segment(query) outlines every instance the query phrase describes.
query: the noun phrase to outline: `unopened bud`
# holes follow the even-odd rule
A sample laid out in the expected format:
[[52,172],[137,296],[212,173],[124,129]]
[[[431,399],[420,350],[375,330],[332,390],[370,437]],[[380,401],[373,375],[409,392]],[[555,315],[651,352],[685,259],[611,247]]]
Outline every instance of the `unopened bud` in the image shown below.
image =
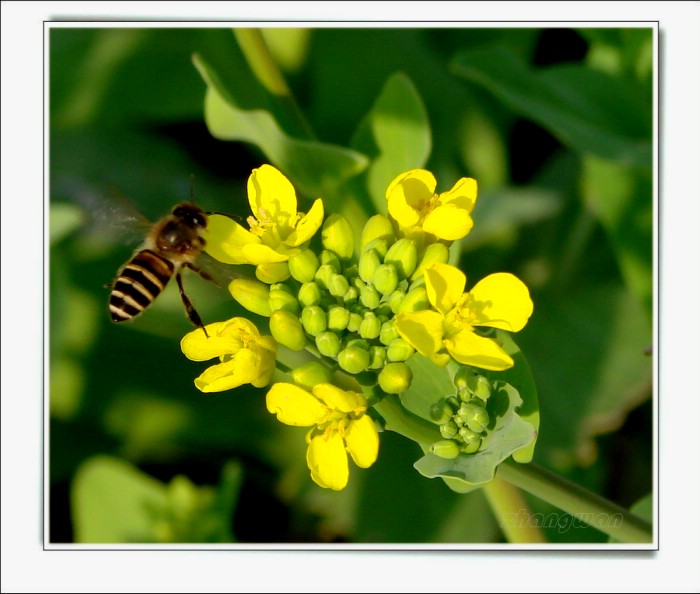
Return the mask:
[[351,312],[347,327],[348,332],[356,332],[358,331],[364,317],[360,314],[355,312]]
[[456,436],[459,430],[456,424],[452,421],[448,421],[440,426],[441,435],[447,439],[450,439]]
[[384,264],[392,264],[395,266],[400,278],[403,279],[410,277],[417,265],[417,247],[413,240],[406,238],[402,238],[392,245],[388,251],[384,259]]
[[378,382],[381,389],[388,394],[400,394],[409,388],[413,378],[413,374],[410,368],[404,362],[392,362],[385,365],[378,377]]
[[367,308],[372,310],[379,306],[381,298],[379,294],[375,288],[370,285],[366,285],[360,292],[360,302]]
[[433,243],[426,248],[415,270],[410,278],[414,280],[422,276],[425,269],[436,263],[447,263],[449,258],[449,250],[446,245],[439,243]]
[[390,295],[396,288],[399,281],[399,277],[396,269],[393,264],[383,264],[376,267],[372,276],[371,283],[381,295]]
[[460,451],[459,445],[454,440],[446,439],[434,443],[431,447],[431,453],[435,454],[435,455],[445,459],[454,459],[459,455]]
[[336,333],[329,331],[325,331],[317,335],[315,339],[316,346],[318,350],[322,355],[333,358],[337,357],[341,349],[341,341],[339,337]]
[[393,340],[387,347],[387,357],[389,361],[397,362],[406,361],[415,353],[415,349],[406,341],[400,337]]
[[371,312],[366,312],[360,325],[359,329],[359,333],[362,338],[369,340],[375,339],[379,336],[381,328],[381,324],[377,317]]
[[310,335],[315,337],[316,336],[327,329],[327,322],[325,313],[321,307],[314,305],[306,307],[302,310],[301,320],[304,330]]
[[288,264],[285,260],[284,262],[274,262],[259,264],[256,268],[255,275],[262,283],[271,284],[281,282],[289,278],[290,274]]
[[341,274],[335,274],[330,280],[329,284],[328,289],[331,295],[335,297],[341,297],[350,289],[349,284],[346,278]]
[[338,363],[342,369],[352,374],[357,374],[367,369],[370,361],[369,351],[358,346],[349,346],[338,353]]
[[340,273],[342,270],[342,266],[340,261],[338,257],[335,252],[328,250],[322,250],[321,252],[320,259],[321,265],[327,264],[332,266],[336,272],[336,273]]
[[362,253],[360,257],[358,269],[359,276],[364,282],[369,283],[371,282],[375,271],[381,264],[381,260],[379,254],[374,250],[367,250]]
[[376,239],[381,239],[393,242],[395,237],[392,222],[384,215],[378,214],[373,216],[368,220],[363,229],[361,237],[361,244],[363,251],[367,244]]
[[322,297],[322,293],[320,288],[316,282],[312,281],[305,283],[299,288],[298,299],[301,305],[306,307],[307,306],[318,305],[320,302]]
[[481,375],[474,375],[467,380],[467,389],[470,393],[484,401],[488,400],[491,394],[491,387],[490,383],[486,377]]
[[468,428],[476,433],[482,433],[487,427],[489,423],[489,415],[485,408],[476,404],[470,403],[462,403],[457,414],[464,422]]
[[386,349],[383,347],[377,346],[373,346],[369,348],[370,360],[369,368],[374,370],[381,369],[384,367],[386,360]]
[[350,312],[346,309],[340,306],[334,306],[328,310],[328,329],[339,332],[344,330],[347,328],[350,318]]
[[390,242],[385,239],[374,239],[368,243],[363,247],[362,252],[373,250],[376,251],[382,262],[390,246]]
[[294,383],[304,388],[311,389],[316,385],[322,383],[331,383],[332,373],[330,369],[318,361],[310,361],[298,367],[291,371],[291,376]]
[[319,267],[314,278],[314,279],[322,288],[327,290],[330,286],[331,280],[337,273],[335,269],[332,265],[328,264],[324,264]]
[[240,278],[242,279],[234,279],[229,285],[229,290],[234,299],[247,310],[262,316],[269,317],[271,313],[269,302],[269,286],[257,280]]
[[401,304],[399,308],[399,313],[412,312],[424,310],[430,308],[430,303],[427,295],[427,291],[424,286],[420,286],[409,291]]
[[271,289],[269,293],[269,305],[271,311],[286,310],[297,315],[301,308],[299,303],[295,296],[289,293],[288,291],[277,288],[278,289]]
[[307,248],[302,250],[297,254],[291,257],[288,262],[289,270],[294,279],[301,283],[306,283],[313,280],[319,267],[319,261],[315,253],[311,250]]
[[[432,405],[430,411],[430,415],[432,420],[441,425],[448,423],[452,417],[453,413],[452,409],[447,403],[444,398],[440,398],[437,402]],[[445,436],[446,437],[451,437],[458,431],[455,425],[454,434]]]
[[287,310],[279,309],[271,313],[269,324],[271,333],[277,342],[294,351],[301,351],[306,345],[306,336],[302,327],[302,324],[297,316]]
[[323,225],[321,235],[323,247],[327,250],[331,250],[341,259],[346,260],[351,258],[354,253],[354,233],[352,227],[348,221],[344,216],[337,214],[332,214],[326,218]]

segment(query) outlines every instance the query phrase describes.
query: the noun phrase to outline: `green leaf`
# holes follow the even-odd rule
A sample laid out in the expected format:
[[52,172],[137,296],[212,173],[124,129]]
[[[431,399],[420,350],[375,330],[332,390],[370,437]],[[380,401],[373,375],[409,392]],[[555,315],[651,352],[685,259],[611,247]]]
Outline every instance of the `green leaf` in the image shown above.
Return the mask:
[[583,159],[583,197],[601,223],[611,240],[616,257],[627,286],[637,295],[644,304],[650,316],[652,311],[653,285],[653,223],[652,182],[650,177],[632,169],[615,163],[590,156]]
[[199,55],[194,55],[194,63],[208,86],[205,99],[205,120],[211,134],[218,139],[250,142],[259,147],[269,160],[285,174],[299,190],[308,196],[313,197],[333,195],[344,182],[364,170],[368,162],[365,156],[357,152],[338,146],[295,137],[285,131],[276,117],[261,105],[246,105],[245,109],[241,108],[239,99],[235,94],[237,89],[246,85],[236,85],[234,81],[224,84],[222,73],[218,72]]
[[410,388],[400,395],[401,404],[409,411],[418,416],[433,423],[430,412],[432,406],[441,398],[449,395],[453,395],[456,391],[452,378],[446,367],[438,367],[427,358],[417,352],[406,362],[413,374],[413,378]]
[[546,128],[564,144],[577,151],[623,162],[651,166],[651,147],[652,115],[651,105],[642,98],[637,85],[580,64],[563,64],[534,71],[507,49],[499,47],[461,52],[454,58],[453,65],[455,73],[488,90],[517,113],[526,117]]
[[79,543],[125,543],[150,542],[154,541],[153,524],[157,511],[165,507],[167,500],[166,486],[154,479],[140,472],[124,461],[104,456],[98,456],[89,460],[78,469],[73,486],[72,501],[75,541]]
[[497,466],[516,451],[532,442],[536,437],[536,429],[515,411],[523,402],[517,390],[509,384],[499,381],[494,384],[494,391],[487,402],[487,409],[493,425],[484,439],[480,450],[474,455],[461,454],[456,458],[450,460],[439,457],[433,454],[426,454],[413,465],[422,475],[429,478],[442,477],[456,480],[447,483],[452,488],[457,488],[461,492],[466,492],[488,483],[493,479]]
[[432,143],[430,126],[426,109],[416,88],[408,76],[403,73],[396,73],[387,80],[379,96],[355,133],[350,145],[355,149],[369,156],[372,161],[367,171],[366,186],[377,212],[386,212],[386,188],[396,176],[411,169],[424,167],[430,154]]

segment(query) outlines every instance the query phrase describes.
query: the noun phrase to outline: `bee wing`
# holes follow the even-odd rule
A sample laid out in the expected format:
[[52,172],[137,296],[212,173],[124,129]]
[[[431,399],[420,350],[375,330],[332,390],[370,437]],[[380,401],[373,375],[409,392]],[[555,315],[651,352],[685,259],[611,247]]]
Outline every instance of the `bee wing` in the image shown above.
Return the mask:
[[196,260],[197,267],[217,285],[225,289],[231,281],[237,278],[244,276],[240,271],[241,267],[223,263],[217,260],[205,252],[200,252]]
[[153,224],[148,218],[144,216],[132,202],[122,195],[115,191],[110,192],[110,196],[106,196],[84,183],[73,183],[67,195],[71,201],[84,209],[88,215],[88,222],[84,231],[88,235],[96,238],[107,243],[120,243],[126,245],[142,242]]

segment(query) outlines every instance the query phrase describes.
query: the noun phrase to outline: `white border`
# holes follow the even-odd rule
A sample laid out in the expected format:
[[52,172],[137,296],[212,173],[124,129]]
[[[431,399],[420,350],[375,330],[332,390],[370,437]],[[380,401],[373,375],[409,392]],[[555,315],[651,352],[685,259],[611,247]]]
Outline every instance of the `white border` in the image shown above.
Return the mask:
[[[357,589],[365,583],[408,591],[442,589],[453,583],[467,559],[448,554],[428,556],[411,551],[368,556],[359,552],[334,555],[266,552],[261,565],[259,553],[236,552],[236,557],[179,552],[109,552],[41,553],[38,521],[41,494],[34,474],[41,454],[33,433],[41,424],[36,395],[42,389],[36,348],[41,326],[36,294],[17,290],[17,280],[37,271],[41,262],[40,239],[28,244],[32,229],[17,224],[16,202],[21,199],[23,221],[38,221],[42,210],[30,198],[41,194],[41,181],[31,168],[42,149],[33,151],[41,136],[39,121],[12,117],[34,108],[42,94],[29,74],[41,66],[41,50],[37,53],[42,19],[52,14],[86,14],[102,17],[139,12],[163,17],[192,16],[216,18],[236,16],[264,18],[268,9],[285,18],[300,9],[304,18],[355,18],[364,3],[258,3],[14,3],[2,3],[2,208],[2,369],[2,509],[3,591],[123,591],[260,590],[313,591]],[[661,451],[664,461],[661,478],[661,549],[658,554],[550,555],[469,553],[469,560],[478,564],[478,571],[469,571],[469,589],[498,587],[526,591],[556,591],[563,584],[574,589],[697,591],[700,583],[695,570],[700,553],[697,531],[699,495],[697,466],[699,409],[695,381],[688,381],[697,366],[698,293],[698,184],[697,179],[700,90],[697,71],[699,6],[694,2],[449,3],[402,3],[400,17],[425,20],[441,14],[450,18],[489,19],[505,14],[514,20],[542,16],[569,21],[585,18],[661,20],[662,156],[661,162],[662,212],[658,226],[663,244],[655,254],[661,266],[662,297],[656,319],[663,313],[664,328],[659,337],[664,349],[659,360],[661,391],[664,403]],[[396,18],[397,3],[370,3],[374,18]],[[517,570],[525,562],[532,579],[524,584]],[[674,340],[689,333],[690,345]],[[371,581],[374,570],[384,579]]]

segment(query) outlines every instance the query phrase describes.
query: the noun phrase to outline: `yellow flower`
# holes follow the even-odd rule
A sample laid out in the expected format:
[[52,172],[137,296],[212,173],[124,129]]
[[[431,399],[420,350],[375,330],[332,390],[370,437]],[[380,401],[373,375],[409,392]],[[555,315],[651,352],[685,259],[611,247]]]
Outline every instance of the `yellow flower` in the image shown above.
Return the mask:
[[251,264],[257,266],[264,282],[272,283],[280,281],[289,276],[287,262],[290,256],[296,254],[303,245],[309,241],[322,224],[324,213],[323,204],[320,198],[316,200],[308,214],[297,212],[297,198],[293,186],[283,174],[271,165],[263,165],[252,172],[247,185],[249,203],[253,214],[247,220],[250,230],[246,229],[227,216],[213,214],[208,217],[206,251],[219,261],[230,264]]
[[428,298],[435,311],[429,310],[399,314],[396,319],[396,327],[402,337],[422,354],[429,357],[437,356],[444,347],[455,360],[464,364],[490,370],[503,370],[513,366],[513,360],[499,345],[496,340],[478,335],[473,328],[483,326],[517,332],[524,327],[534,308],[527,287],[514,275],[507,273],[492,274],[477,283],[470,291],[465,293],[466,277],[458,268],[445,264],[435,264],[425,270],[425,279]]
[[471,178],[461,178],[449,191],[439,194],[435,194],[436,180],[432,173],[422,169],[415,169],[404,173],[395,178],[389,186],[386,193],[389,214],[398,224],[405,236],[410,236],[422,231],[444,240],[451,241],[463,238],[469,233],[473,225],[471,214],[477,200],[477,182]]
[[275,370],[277,344],[271,336],[261,336],[256,326],[245,318],[235,317],[228,321],[213,323],[206,326],[208,337],[199,329],[189,333],[181,340],[181,348],[186,357],[195,361],[205,361],[219,356],[221,362],[210,367],[195,380],[195,385],[201,392],[217,392],[234,388],[249,383],[256,387],[264,387],[269,383]]
[[313,427],[307,434],[307,462],[313,480],[321,487],[341,490],[347,485],[349,474],[348,453],[358,467],[366,468],[372,465],[377,458],[379,443],[378,432],[371,418],[366,415],[367,401],[362,394],[342,390],[329,383],[316,384],[311,393],[291,383],[275,383],[267,394],[267,409],[283,423],[294,426]]

